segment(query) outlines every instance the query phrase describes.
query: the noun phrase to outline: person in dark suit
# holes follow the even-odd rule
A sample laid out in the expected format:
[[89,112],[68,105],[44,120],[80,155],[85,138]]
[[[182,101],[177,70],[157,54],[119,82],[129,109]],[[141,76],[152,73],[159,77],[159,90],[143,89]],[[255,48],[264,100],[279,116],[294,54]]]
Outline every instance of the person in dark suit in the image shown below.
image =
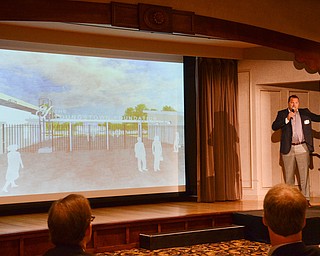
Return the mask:
[[320,249],[318,245],[306,245],[302,240],[302,230],[306,223],[306,212],[308,205],[305,197],[297,188],[292,185],[284,184],[278,184],[271,188],[267,193],[264,199],[263,206],[264,209],[263,220],[264,225],[267,226],[271,243],[271,248],[268,253],[269,256],[320,256]]
[[309,175],[310,153],[314,151],[311,121],[320,122],[320,116],[311,112],[306,108],[299,109],[299,98],[295,94],[288,97],[288,108],[279,111],[275,120],[272,125],[272,129],[275,131],[281,129],[281,134],[280,151],[284,165],[285,175],[285,182],[288,184],[294,185],[295,179],[295,171],[297,166],[299,172],[301,191],[306,198],[310,207],[310,190]]
[[85,252],[86,248],[86,244],[91,240],[92,227],[91,222],[93,221],[94,217],[91,212],[91,208],[88,200],[84,196],[77,194],[70,194],[64,198],[54,202],[50,208],[48,215],[48,226],[51,240],[55,247],[47,251],[43,256],[89,256],[90,254]]

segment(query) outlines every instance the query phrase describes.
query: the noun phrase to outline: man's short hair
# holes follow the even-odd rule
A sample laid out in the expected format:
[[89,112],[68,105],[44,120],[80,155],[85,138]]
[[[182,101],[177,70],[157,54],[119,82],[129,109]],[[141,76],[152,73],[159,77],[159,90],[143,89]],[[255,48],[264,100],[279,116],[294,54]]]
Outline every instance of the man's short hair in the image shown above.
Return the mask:
[[294,98],[299,100],[299,97],[296,95],[290,95],[288,98],[288,104],[290,102],[291,98]]
[[291,185],[285,184],[278,184],[270,189],[266,195],[264,201],[264,216],[267,226],[275,233],[284,237],[295,234],[299,232],[303,229],[305,218],[306,211],[307,207],[307,200],[299,190],[295,187]]
[[48,226],[51,240],[53,244],[58,245],[78,245],[82,241],[85,236],[87,228],[90,224],[91,214],[91,208],[88,200],[84,196],[77,194],[70,194],[64,198],[60,199],[52,204],[49,211],[48,216]]

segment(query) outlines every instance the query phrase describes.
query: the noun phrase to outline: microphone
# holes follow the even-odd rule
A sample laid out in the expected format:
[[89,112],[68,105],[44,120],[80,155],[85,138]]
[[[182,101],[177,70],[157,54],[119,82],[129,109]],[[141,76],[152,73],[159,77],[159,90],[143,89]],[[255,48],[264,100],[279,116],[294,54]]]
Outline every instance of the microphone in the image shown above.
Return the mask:
[[[295,112],[294,108],[292,108],[291,111],[293,114]],[[293,121],[293,117],[291,117],[290,119],[291,123]]]

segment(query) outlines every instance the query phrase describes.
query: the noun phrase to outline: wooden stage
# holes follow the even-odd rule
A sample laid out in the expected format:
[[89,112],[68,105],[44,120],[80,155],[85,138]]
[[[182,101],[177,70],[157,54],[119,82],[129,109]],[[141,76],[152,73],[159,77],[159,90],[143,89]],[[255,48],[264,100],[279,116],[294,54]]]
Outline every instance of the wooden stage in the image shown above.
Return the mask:
[[[100,252],[139,247],[139,233],[151,233],[168,232],[199,229],[221,226],[227,226],[232,224],[232,213],[242,211],[261,210],[263,201],[231,201],[229,202],[202,203],[192,202],[173,202],[153,204],[122,206],[110,207],[93,209],[93,213],[96,217],[93,223],[93,233],[91,242],[88,245],[88,250],[92,252]],[[49,241],[47,226],[47,213],[37,213],[35,214],[30,214],[7,216],[0,216],[0,242],[1,254],[13,256],[29,256],[42,255],[42,253],[52,246]],[[314,204],[320,205],[320,202]]]

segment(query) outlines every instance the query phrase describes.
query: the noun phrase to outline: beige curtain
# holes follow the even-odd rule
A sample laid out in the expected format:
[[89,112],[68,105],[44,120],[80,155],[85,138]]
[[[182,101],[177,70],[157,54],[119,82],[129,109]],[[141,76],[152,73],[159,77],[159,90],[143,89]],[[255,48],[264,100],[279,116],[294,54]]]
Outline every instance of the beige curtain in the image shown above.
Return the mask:
[[237,104],[238,90],[237,67],[237,60],[230,60],[198,58],[198,110],[197,130],[198,142],[197,149],[198,153],[197,166],[198,201],[203,202],[208,202],[232,200],[240,200],[242,195],[239,146]]

